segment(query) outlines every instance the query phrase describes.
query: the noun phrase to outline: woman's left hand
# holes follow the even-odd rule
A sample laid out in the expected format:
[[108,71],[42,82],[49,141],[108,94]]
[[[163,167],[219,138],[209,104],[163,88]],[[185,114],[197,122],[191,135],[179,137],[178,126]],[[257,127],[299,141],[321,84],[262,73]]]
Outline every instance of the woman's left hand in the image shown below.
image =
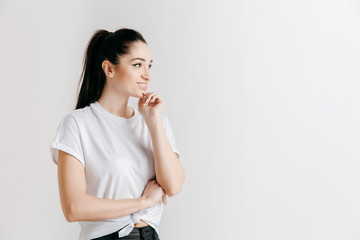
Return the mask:
[[160,116],[161,113],[165,104],[165,102],[157,93],[153,92],[149,92],[147,93],[143,93],[143,97],[139,99],[138,104],[138,109],[141,115],[142,115],[146,122],[147,122],[152,119],[151,118]]

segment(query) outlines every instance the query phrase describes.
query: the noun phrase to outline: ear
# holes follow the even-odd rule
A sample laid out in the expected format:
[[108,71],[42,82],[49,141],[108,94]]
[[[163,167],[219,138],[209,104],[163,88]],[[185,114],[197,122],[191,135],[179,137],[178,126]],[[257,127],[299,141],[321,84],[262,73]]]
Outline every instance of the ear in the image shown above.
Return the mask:
[[114,71],[115,69],[112,63],[107,60],[104,60],[102,63],[102,68],[106,76],[111,78],[113,77],[115,72]]

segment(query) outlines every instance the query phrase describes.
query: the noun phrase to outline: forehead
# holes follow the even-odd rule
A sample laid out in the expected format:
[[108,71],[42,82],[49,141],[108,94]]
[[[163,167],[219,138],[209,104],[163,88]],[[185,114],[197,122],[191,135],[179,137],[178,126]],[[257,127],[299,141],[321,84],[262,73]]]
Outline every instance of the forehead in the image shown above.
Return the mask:
[[143,58],[147,61],[150,61],[151,59],[151,53],[150,49],[147,44],[144,43],[140,41],[137,41],[130,46],[130,49],[129,53],[127,57],[130,59],[135,58]]

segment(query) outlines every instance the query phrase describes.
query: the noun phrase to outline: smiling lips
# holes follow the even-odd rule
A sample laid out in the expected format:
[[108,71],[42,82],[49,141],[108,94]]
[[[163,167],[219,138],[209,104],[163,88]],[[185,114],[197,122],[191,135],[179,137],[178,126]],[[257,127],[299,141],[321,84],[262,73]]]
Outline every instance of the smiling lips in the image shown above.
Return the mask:
[[140,87],[141,88],[144,90],[147,90],[147,84],[139,83],[138,84]]

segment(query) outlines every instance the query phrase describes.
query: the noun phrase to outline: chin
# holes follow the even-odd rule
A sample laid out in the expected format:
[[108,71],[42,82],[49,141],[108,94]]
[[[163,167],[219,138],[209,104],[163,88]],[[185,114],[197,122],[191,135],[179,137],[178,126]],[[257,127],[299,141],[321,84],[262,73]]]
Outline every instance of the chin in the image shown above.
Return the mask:
[[134,95],[138,98],[142,98],[143,97],[143,93],[146,91],[143,90],[141,91],[137,94]]
[[142,90],[141,93],[141,97],[143,97],[143,93],[147,93],[147,90]]

